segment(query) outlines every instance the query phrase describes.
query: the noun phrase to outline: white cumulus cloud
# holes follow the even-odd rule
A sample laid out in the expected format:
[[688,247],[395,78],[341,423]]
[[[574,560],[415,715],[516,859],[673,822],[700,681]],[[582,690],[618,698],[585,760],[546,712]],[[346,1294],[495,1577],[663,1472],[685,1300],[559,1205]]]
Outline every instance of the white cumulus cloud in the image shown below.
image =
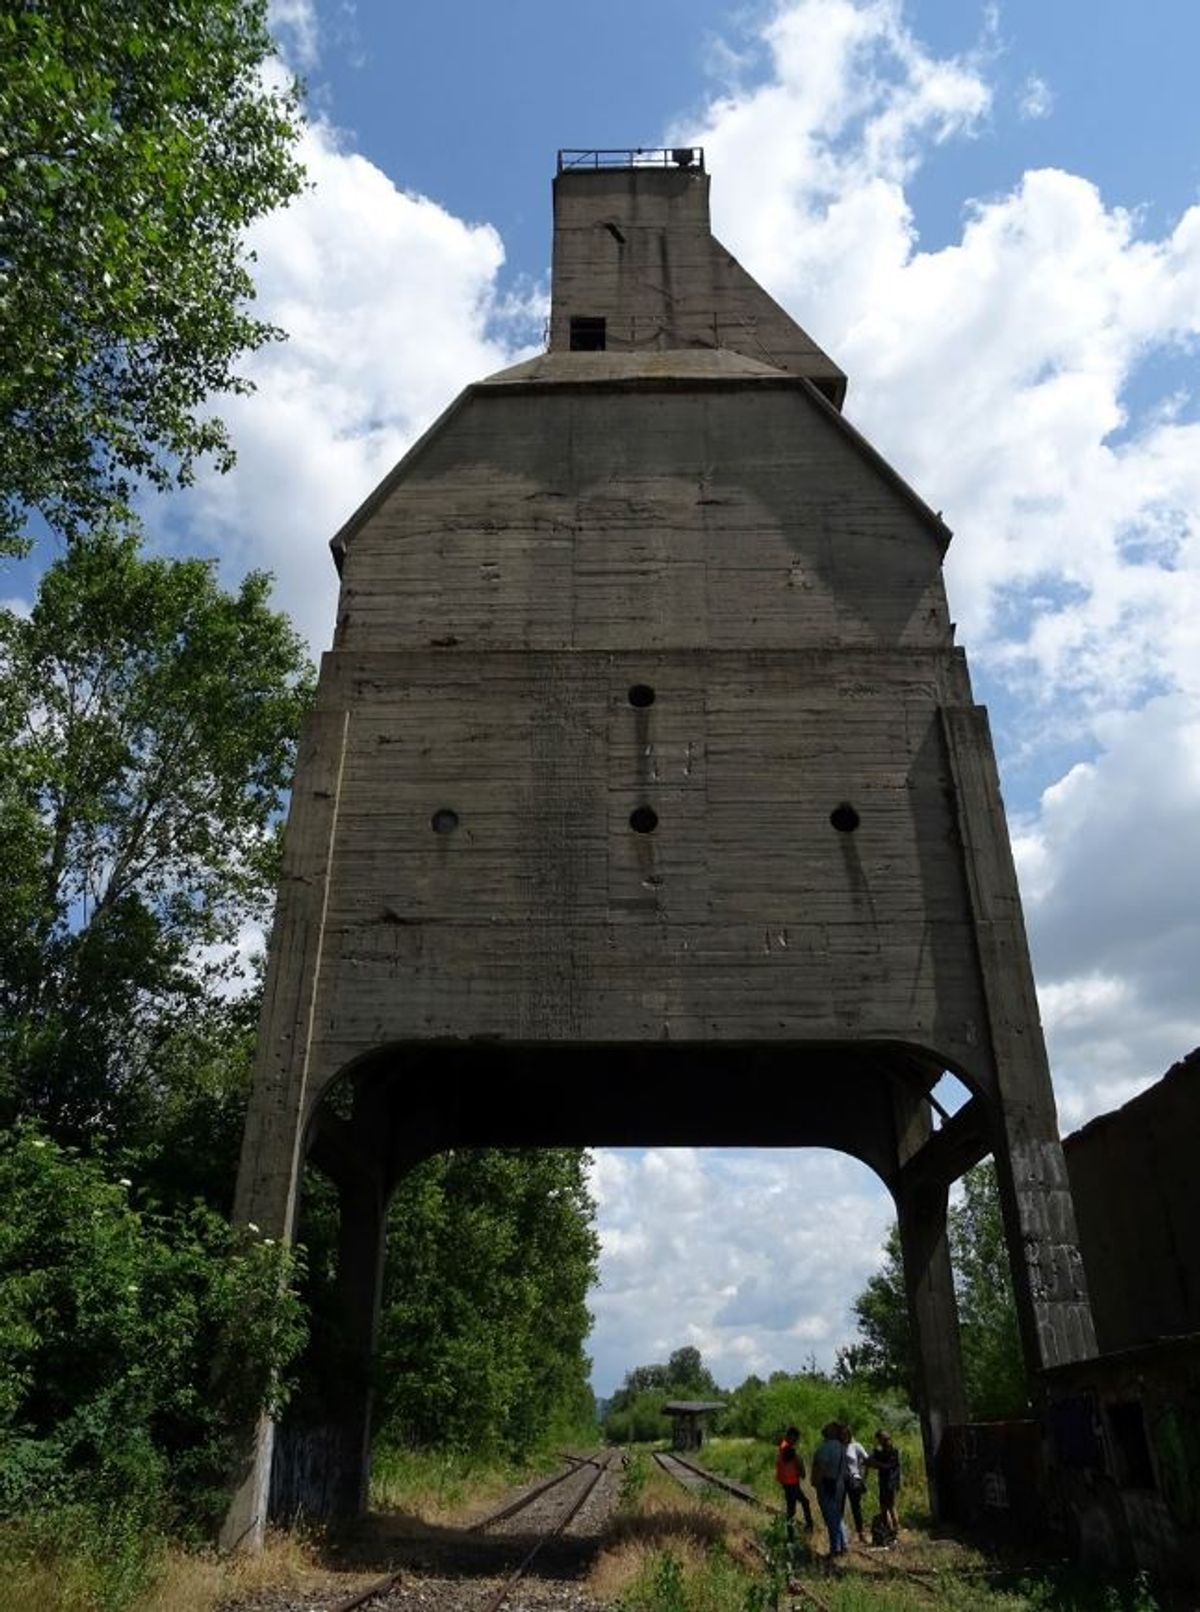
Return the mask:
[[850,1305],[876,1266],[892,1209],[871,1172],[856,1160],[822,1150],[721,1151],[659,1148],[644,1152],[599,1150],[593,1159],[591,1185],[597,1199],[602,1246],[600,1287],[590,1300],[596,1323],[590,1342],[598,1392],[609,1394],[634,1365],[664,1362],[679,1346],[694,1345],[722,1385],[733,1387],[748,1374],[801,1369],[811,1357],[829,1367],[838,1344],[854,1335]]
[[539,312],[536,292],[522,296],[497,290],[505,251],[494,227],[460,219],[430,198],[405,191],[371,162],[345,147],[336,130],[320,119],[306,126],[301,153],[311,187],[288,207],[257,223],[251,235],[260,314],[288,331],[288,341],[264,348],[244,366],[257,391],[222,405],[239,455],[236,469],[226,476],[204,475],[191,493],[174,504],[172,517],[188,547],[207,542],[238,573],[251,564],[269,568],[277,578],[277,597],[318,650],[329,642],[336,599],[336,577],[327,546],[331,536],[433,418],[465,384],[511,363]]
[[[898,0],[802,0],[783,6],[761,33],[771,64],[763,82],[717,97],[700,119],[671,133],[706,146],[717,232],[849,372],[848,414],[957,531],[946,568],[952,606],[973,663],[1005,705],[1004,729],[1024,767],[1061,770],[1022,825],[1021,855],[1031,931],[1065,1115],[1073,1123],[1156,1076],[1200,1038],[1200,1012],[1191,982],[1200,976],[1200,934],[1183,909],[1197,895],[1197,840],[1177,795],[1193,788],[1200,687],[1200,431],[1194,397],[1171,384],[1154,393],[1155,361],[1193,352],[1200,329],[1200,208],[1192,207],[1159,236],[1146,233],[1137,215],[1108,203],[1091,177],[1050,168],[1015,174],[1006,192],[963,200],[963,228],[951,245],[924,252],[907,189],[921,163],[942,140],[970,138],[997,115],[986,52],[939,58],[913,36]],[[1096,1009],[1092,1032],[1064,1033],[1058,1009],[1087,1000],[1087,981],[1119,983],[1123,1008]]]

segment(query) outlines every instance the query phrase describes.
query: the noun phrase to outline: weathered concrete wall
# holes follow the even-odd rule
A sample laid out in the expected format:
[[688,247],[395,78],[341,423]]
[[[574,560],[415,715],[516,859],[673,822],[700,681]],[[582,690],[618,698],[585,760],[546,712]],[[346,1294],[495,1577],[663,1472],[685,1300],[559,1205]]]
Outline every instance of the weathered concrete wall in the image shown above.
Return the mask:
[[1044,1374],[1050,1506],[1049,1519],[1067,1533],[1081,1562],[1100,1571],[1145,1568],[1173,1581],[1200,1586],[1200,1334],[1069,1364]]
[[[336,648],[322,669],[321,708],[353,711],[346,738],[313,1060],[329,1076],[382,1042],[456,1035],[571,1041],[881,1039],[932,1047],[988,1083],[987,1038],[940,708],[971,703],[964,660],[954,648],[941,578],[942,529],[900,485],[864,458],[836,415],[802,383],[751,372],[731,380],[694,367],[614,382],[615,354],[543,359],[532,379],[475,388],[367,517],[347,546]],[[858,831],[839,834],[829,816],[844,801],[860,814]],[[630,832],[630,812],[648,804],[659,818],[653,834]],[[439,808],[458,815],[454,834],[431,831]],[[633,707],[629,689],[653,687],[653,704]]]
[[1172,1068],[1161,1081],[1120,1108],[1095,1119],[1063,1142],[1075,1204],[1080,1240],[1091,1295],[1099,1346],[1105,1351],[1122,1349],[1163,1337],[1200,1332],[1200,1187],[1197,1169],[1197,1145],[1200,1140],[1200,1048]]
[[335,649],[362,652],[456,647],[578,650],[833,647],[952,648],[941,572],[947,531],[882,463],[865,457],[849,428],[807,386],[755,365],[733,371],[702,354],[699,361],[627,361],[607,353],[547,357],[471,389],[406,465],[346,545]]
[[958,1425],[948,1429],[938,1455],[944,1518],[970,1528],[975,1534],[1009,1543],[1040,1538],[1046,1531],[1046,1478],[1043,1465],[1043,1427],[1035,1420]]
[[555,352],[568,350],[571,317],[605,318],[608,349],[644,353],[655,350],[701,348],[729,350],[811,379],[840,406],[847,381],[838,367],[710,233],[708,175],[698,170],[643,169],[559,174],[554,187],[555,222],[550,347]]

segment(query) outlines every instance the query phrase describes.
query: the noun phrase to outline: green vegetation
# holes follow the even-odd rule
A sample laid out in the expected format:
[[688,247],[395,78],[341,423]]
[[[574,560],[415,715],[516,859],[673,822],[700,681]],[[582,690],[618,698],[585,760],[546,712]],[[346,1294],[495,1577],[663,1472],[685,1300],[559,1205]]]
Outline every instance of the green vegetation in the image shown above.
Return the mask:
[[634,1444],[664,1441],[670,1430],[661,1405],[673,1398],[700,1398],[724,1401],[726,1409],[710,1418],[714,1436],[706,1442],[703,1460],[715,1471],[751,1486],[764,1499],[773,1503],[779,1496],[774,1474],[775,1447],[785,1428],[793,1423],[801,1429],[801,1449],[806,1455],[819,1441],[820,1429],[831,1420],[849,1424],[866,1444],[879,1426],[890,1430],[900,1449],[904,1472],[901,1505],[914,1522],[925,1517],[927,1504],[918,1418],[901,1394],[862,1378],[832,1377],[812,1367],[799,1373],[775,1372],[766,1381],[752,1374],[734,1391],[720,1390],[695,1348],[675,1351],[666,1365],[641,1366],[630,1371],[606,1409],[602,1430],[610,1443]]
[[279,1396],[279,1380],[303,1340],[302,1316],[288,1286],[291,1259],[265,1240],[235,1235],[223,1218],[199,1203],[162,1215],[138,1206],[141,1194],[129,1178],[114,1181],[102,1162],[63,1149],[34,1126],[20,1126],[0,1142],[0,1528],[0,1565],[12,1574],[25,1562],[51,1557],[81,1604],[113,1609],[128,1604],[155,1563],[166,1531],[195,1537],[215,1522],[222,1508],[232,1457],[232,1433]]
[[655,1442],[670,1430],[662,1415],[662,1406],[672,1399],[717,1400],[723,1396],[711,1374],[703,1364],[699,1349],[689,1346],[674,1351],[666,1364],[656,1364],[636,1367],[627,1373],[623,1383],[609,1401],[604,1416],[604,1432],[610,1443]]
[[[1144,1575],[1110,1584],[1056,1562],[1032,1569],[1023,1546],[1018,1566],[1008,1566],[961,1542],[906,1527],[899,1551],[883,1553],[852,1547],[849,1557],[831,1571],[802,1537],[789,1543],[779,1517],[764,1527],[740,1504],[715,1494],[702,1499],[682,1492],[660,1473],[654,1472],[625,1497],[610,1540],[591,1573],[591,1588],[631,1612],[762,1612],[804,1602],[788,1593],[790,1583],[808,1587],[831,1612],[926,1612],[932,1605],[950,1612],[1160,1612],[1160,1604]],[[702,1461],[712,1468],[729,1470],[729,1441],[718,1440],[706,1446]],[[773,1467],[773,1450],[765,1448],[765,1462]]]
[[[212,1092],[213,1065],[237,1061],[237,1020],[226,1007],[242,930],[268,915],[277,871],[277,823],[294,764],[297,727],[311,696],[311,673],[300,640],[284,617],[268,608],[269,579],[252,573],[234,595],[220,589],[211,565],[195,560],[145,559],[129,535],[76,545],[44,573],[30,617],[0,609],[0,821],[6,845],[6,900],[0,920],[0,1117],[35,1116],[62,1142],[87,1144],[99,1133],[118,1138],[126,1152],[148,1145],[164,1155],[163,1109]],[[163,1180],[163,1191],[177,1195],[178,1182]],[[229,1160],[207,1157],[204,1172]]]
[[30,509],[72,539],[120,514],[137,481],[163,486],[190,479],[197,456],[212,453],[223,468],[232,458],[225,427],[204,412],[213,395],[250,390],[231,368],[237,356],[281,334],[246,311],[254,292],[241,242],[248,225],[298,192],[303,174],[293,155],[299,114],[296,87],[272,89],[260,70],[271,54],[266,0],[69,0],[38,0],[0,10],[0,353],[0,548],[17,545]]
[[[375,1378],[374,1475],[403,1470],[407,1458],[521,1465],[548,1448],[596,1442],[595,1409],[583,1345],[590,1325],[585,1296],[595,1277],[597,1244],[585,1178],[586,1154],[578,1149],[470,1149],[430,1157],[401,1179],[390,1207]],[[312,1317],[312,1341],[288,1415],[299,1426],[321,1425],[325,1415],[323,1392],[345,1370],[335,1281],[338,1228],[337,1194],[312,1166],[307,1170],[299,1237],[310,1256],[303,1296]]]
[[497,1457],[487,1458],[462,1448],[411,1449],[384,1443],[375,1450],[372,1464],[371,1505],[380,1511],[405,1513],[435,1523],[451,1517],[460,1518],[467,1508],[485,1512],[510,1488],[562,1467],[561,1457],[546,1449],[520,1461]]
[[226,1219],[252,1046],[254,1003],[229,996],[240,930],[267,918],[276,873],[278,820],[312,677],[296,633],[267,603],[268,579],[252,575],[234,595],[223,593],[206,563],[143,559],[133,535],[92,534],[45,572],[30,616],[0,611],[0,828],[6,844],[6,899],[0,919],[0,1571],[18,1585],[40,1572],[55,1586],[49,1606],[116,1609],[131,1603],[162,1563],[165,1536],[198,1539],[210,1531],[224,1503],[234,1436],[280,1395],[305,1333],[291,1282],[293,1261],[267,1241],[233,1232]]
[[585,1295],[595,1278],[598,1250],[585,1178],[586,1155],[576,1148],[468,1151],[441,1155],[417,1167],[402,1182],[389,1215],[387,1260],[378,1362],[378,1437],[382,1443],[411,1447],[450,1446],[523,1458],[550,1443],[595,1440],[595,1411],[583,1346],[590,1324]]

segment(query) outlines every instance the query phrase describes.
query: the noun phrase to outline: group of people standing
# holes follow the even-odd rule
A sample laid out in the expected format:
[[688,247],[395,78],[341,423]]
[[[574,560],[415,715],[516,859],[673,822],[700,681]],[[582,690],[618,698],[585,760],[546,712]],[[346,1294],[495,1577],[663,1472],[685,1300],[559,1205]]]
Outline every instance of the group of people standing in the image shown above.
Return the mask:
[[[858,1539],[865,1542],[862,1502],[869,1470],[878,1474],[879,1513],[872,1523],[872,1543],[887,1544],[895,1540],[899,1528],[895,1508],[900,1479],[900,1456],[888,1432],[876,1431],[873,1450],[868,1452],[846,1424],[831,1422],[822,1429],[822,1440],[813,1452],[809,1470],[812,1485],[829,1535],[831,1557],[842,1555],[848,1550],[844,1511],[848,1499]],[[808,1529],[813,1529],[813,1517],[808,1497],[801,1485],[806,1475],[804,1461],[798,1449],[799,1429],[789,1426],[777,1449],[776,1476],[783,1491],[790,1535],[798,1504]]]

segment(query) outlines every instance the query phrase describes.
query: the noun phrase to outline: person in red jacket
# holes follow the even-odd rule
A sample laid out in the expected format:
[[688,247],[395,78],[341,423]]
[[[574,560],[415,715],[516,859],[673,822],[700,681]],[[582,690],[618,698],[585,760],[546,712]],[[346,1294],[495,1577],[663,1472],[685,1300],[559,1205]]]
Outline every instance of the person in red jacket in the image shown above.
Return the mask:
[[789,1535],[793,1531],[796,1506],[800,1505],[804,1516],[806,1528],[811,1531],[813,1527],[813,1516],[807,1495],[800,1486],[805,1474],[804,1462],[798,1451],[799,1430],[794,1426],[789,1426],[777,1447],[776,1477],[783,1491]]

